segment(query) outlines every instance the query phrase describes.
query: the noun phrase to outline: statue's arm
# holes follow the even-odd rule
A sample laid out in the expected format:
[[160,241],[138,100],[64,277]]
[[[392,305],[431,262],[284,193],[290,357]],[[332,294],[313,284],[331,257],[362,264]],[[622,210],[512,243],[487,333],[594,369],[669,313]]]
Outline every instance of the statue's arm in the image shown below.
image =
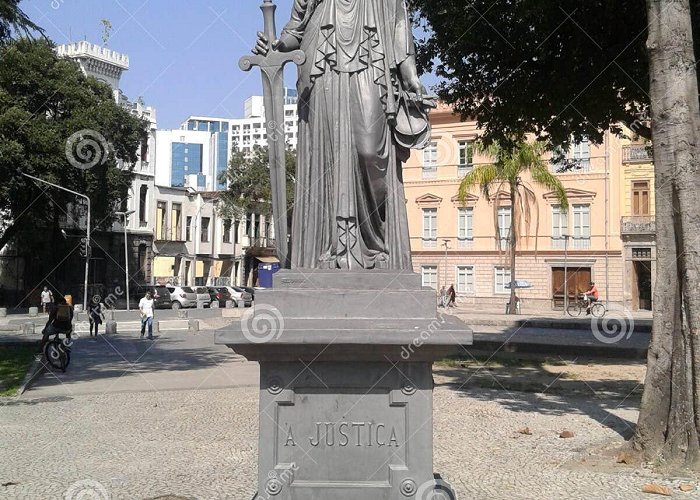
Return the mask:
[[394,33],[394,53],[402,81],[406,90],[421,95],[427,93],[420,81],[416,64],[415,47],[412,30],[407,8],[404,0],[396,0],[397,15],[396,16],[396,25]]
[[276,41],[275,48],[283,52],[288,52],[299,48],[310,17],[316,7],[317,0],[294,0],[291,18],[283,30],[278,41]]

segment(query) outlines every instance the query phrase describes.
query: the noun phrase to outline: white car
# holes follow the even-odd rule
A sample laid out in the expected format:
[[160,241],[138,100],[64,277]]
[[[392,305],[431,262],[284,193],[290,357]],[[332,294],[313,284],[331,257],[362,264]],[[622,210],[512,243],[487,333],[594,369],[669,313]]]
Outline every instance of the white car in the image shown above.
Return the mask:
[[204,303],[204,307],[210,307],[211,303],[211,297],[207,287],[196,287],[195,292],[197,296],[197,303],[202,302]]
[[248,292],[239,287],[233,286],[226,286],[225,288],[230,292],[231,298],[237,306],[242,301],[245,307],[249,307],[252,306],[252,295]]
[[197,303],[197,295],[191,287],[184,287],[168,285],[167,288],[170,293],[171,305],[172,309],[178,309],[183,308],[196,307]]

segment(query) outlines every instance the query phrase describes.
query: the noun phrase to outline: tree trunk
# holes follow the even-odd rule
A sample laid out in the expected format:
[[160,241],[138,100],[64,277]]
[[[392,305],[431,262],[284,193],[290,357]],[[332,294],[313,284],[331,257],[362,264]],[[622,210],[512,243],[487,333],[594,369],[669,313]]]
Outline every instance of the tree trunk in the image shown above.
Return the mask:
[[[516,232],[516,197],[515,186],[511,183],[510,190],[511,212],[511,222],[509,243],[510,257],[510,280],[511,280],[509,305],[507,309],[507,314],[516,314],[516,289],[514,285],[515,280],[516,254],[517,242],[518,238]],[[522,214],[518,214],[519,217]]]
[[646,460],[673,468],[681,467],[698,468],[700,464],[700,365],[700,256],[698,251],[700,230],[700,204],[696,201],[700,189],[698,140],[700,136],[700,108],[694,56],[689,0],[647,0],[649,29],[647,45],[650,65],[650,84],[656,189],[657,275],[654,302],[653,334],[648,356],[648,367],[639,419],[633,442],[634,447],[642,452]]

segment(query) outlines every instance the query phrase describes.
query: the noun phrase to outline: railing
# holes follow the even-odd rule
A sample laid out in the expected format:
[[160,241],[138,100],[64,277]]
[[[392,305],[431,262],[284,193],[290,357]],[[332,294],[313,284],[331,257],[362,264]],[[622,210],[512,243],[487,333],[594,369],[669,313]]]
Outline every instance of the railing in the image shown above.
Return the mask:
[[174,228],[166,226],[162,227],[160,232],[154,229],[154,238],[158,241],[184,241],[182,231],[182,227],[178,226]]
[[274,238],[261,237],[253,238],[248,237],[249,247],[260,248],[275,248],[275,242]]
[[621,235],[640,234],[656,234],[655,216],[628,216],[621,218]]
[[628,146],[624,146],[622,149],[622,159],[623,163],[647,163],[653,160],[653,157],[649,148],[645,145],[632,145]]

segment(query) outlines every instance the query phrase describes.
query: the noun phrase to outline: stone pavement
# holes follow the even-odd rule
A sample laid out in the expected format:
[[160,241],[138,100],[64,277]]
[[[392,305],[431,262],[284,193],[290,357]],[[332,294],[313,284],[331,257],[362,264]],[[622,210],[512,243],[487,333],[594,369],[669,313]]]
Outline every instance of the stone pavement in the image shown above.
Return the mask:
[[[13,499],[28,498],[56,499],[71,498],[151,499],[169,494],[187,498],[249,500],[253,496],[256,470],[257,406],[256,387],[100,394],[35,398],[32,394],[5,404],[0,413],[0,484],[17,483],[0,487],[0,497]],[[460,499],[639,499],[641,486],[651,480],[648,472],[613,466],[606,472],[581,469],[580,460],[589,458],[587,450],[623,441],[619,434],[637,417],[635,406],[623,401],[590,401],[487,390],[460,391],[439,383],[435,393],[435,467],[454,487]],[[573,439],[560,439],[557,434],[566,428],[576,433]],[[533,435],[521,435],[516,430],[527,425]],[[699,498],[695,495],[675,493],[682,498]],[[88,497],[88,490],[107,495]]]

